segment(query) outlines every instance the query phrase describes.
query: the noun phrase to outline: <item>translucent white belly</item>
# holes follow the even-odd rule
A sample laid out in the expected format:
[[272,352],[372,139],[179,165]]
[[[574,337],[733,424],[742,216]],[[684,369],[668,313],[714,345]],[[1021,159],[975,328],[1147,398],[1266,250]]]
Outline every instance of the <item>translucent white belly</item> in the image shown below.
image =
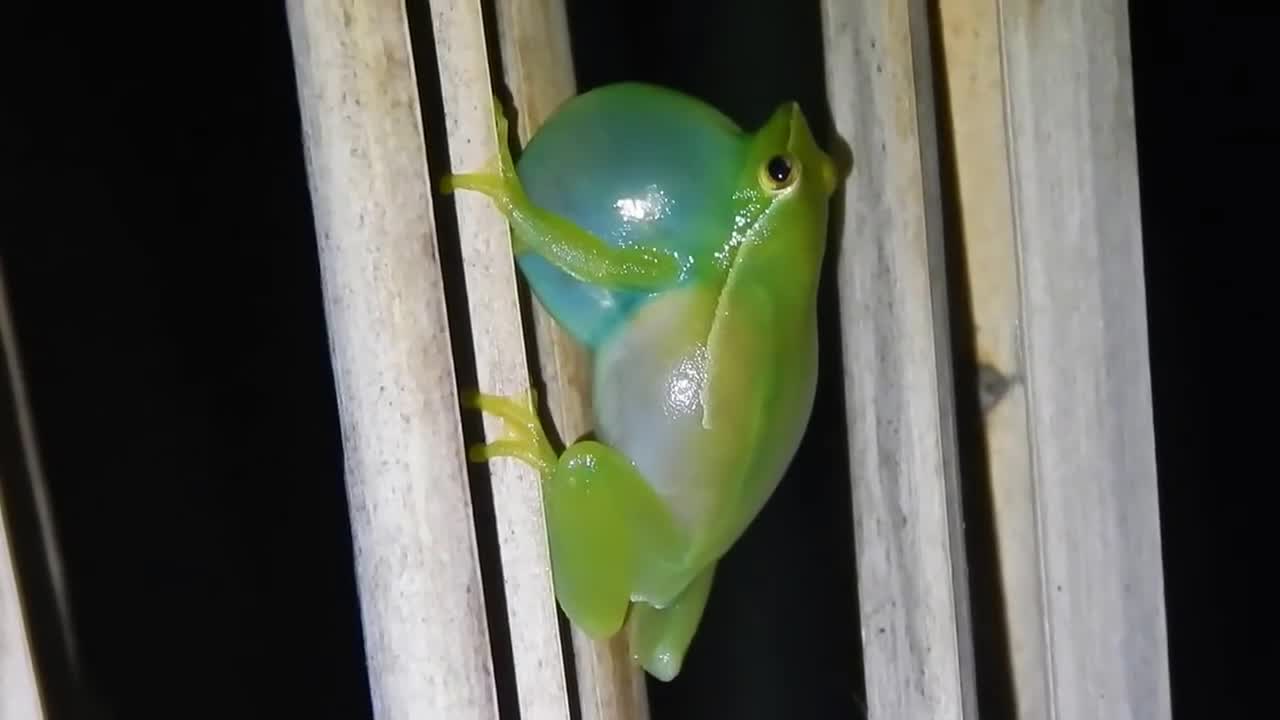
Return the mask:
[[723,431],[711,432],[703,427],[704,386],[707,370],[706,344],[717,297],[708,290],[689,289],[669,293],[641,308],[628,324],[602,346],[596,356],[593,400],[598,438],[625,453],[686,527],[699,528],[724,495],[720,484],[738,479],[726,476],[741,467],[748,440]]

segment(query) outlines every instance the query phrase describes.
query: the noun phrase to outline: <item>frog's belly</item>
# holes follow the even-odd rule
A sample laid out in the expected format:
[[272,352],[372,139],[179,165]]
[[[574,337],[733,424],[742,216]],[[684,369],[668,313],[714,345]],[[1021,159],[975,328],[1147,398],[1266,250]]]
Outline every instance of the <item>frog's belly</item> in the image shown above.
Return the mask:
[[[703,426],[703,389],[708,370],[707,339],[714,315],[716,296],[707,289],[689,288],[670,292],[640,308],[631,319],[601,346],[596,356],[593,405],[599,439],[627,455],[675,515],[691,531],[706,527],[708,516],[718,510],[716,503],[725,501],[724,483],[742,480],[736,476],[750,458],[754,437],[721,424],[711,431]],[[720,388],[729,392],[751,392],[751,388]],[[744,356],[733,361],[750,364],[755,359]],[[740,376],[752,379],[756,374],[748,371]]]

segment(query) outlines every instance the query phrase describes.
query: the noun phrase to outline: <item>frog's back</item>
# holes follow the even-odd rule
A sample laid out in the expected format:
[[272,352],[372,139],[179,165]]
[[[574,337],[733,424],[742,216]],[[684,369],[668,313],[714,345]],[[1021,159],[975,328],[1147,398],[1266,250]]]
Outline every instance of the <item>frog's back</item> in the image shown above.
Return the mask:
[[[706,257],[727,241],[732,213],[729,202],[745,152],[746,137],[727,117],[700,101],[665,89],[630,82],[596,89],[568,100],[537,132],[521,156],[516,169],[532,203],[567,218],[616,247],[641,245],[674,251],[687,264],[692,257]],[[519,266],[539,300],[576,340],[594,349],[654,295],[640,292],[613,291],[579,282],[532,252],[519,254]]]

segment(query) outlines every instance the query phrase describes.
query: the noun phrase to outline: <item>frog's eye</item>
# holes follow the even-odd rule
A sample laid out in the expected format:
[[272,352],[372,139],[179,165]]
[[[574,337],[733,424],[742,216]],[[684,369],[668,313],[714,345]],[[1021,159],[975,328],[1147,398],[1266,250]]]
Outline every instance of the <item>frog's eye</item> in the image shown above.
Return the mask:
[[774,155],[761,168],[760,178],[763,186],[767,190],[775,192],[783,190],[793,184],[798,176],[798,169],[790,157],[786,155]]

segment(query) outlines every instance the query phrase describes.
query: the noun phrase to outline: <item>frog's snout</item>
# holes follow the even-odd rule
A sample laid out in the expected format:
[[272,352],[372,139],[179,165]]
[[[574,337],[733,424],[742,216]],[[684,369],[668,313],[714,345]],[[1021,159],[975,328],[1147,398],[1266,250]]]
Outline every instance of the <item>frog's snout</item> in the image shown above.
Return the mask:
[[837,169],[831,157],[818,146],[807,121],[798,103],[793,101],[783,106],[790,114],[790,131],[787,148],[803,162],[816,168],[820,184],[825,194],[829,195],[834,192],[838,179]]

